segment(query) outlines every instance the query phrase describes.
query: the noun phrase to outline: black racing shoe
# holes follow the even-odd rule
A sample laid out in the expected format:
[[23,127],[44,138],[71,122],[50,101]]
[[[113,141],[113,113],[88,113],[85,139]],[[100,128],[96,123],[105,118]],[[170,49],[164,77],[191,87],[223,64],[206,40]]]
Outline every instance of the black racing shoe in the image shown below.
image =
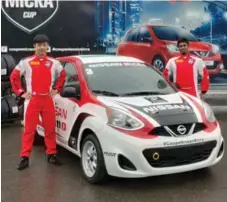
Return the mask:
[[29,165],[29,158],[24,156],[25,157],[21,157],[21,161],[20,162],[17,166],[18,171],[19,170],[23,170],[26,169]]
[[62,164],[56,155],[57,154],[50,154],[52,155],[48,155],[47,158],[48,162],[52,164],[60,166],[61,164],[62,166]]

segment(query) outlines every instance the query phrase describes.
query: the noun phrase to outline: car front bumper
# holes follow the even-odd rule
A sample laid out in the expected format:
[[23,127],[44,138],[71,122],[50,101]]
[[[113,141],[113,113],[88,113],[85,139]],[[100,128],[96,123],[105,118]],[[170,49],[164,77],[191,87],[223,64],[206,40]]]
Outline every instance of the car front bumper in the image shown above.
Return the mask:
[[[185,172],[199,169],[211,166],[219,162],[222,158],[224,154],[224,150],[219,154],[220,149],[223,143],[224,148],[224,140],[221,133],[219,125],[212,133],[207,133],[203,131],[186,137],[179,137],[175,138],[171,137],[160,137],[152,139],[141,139],[126,135],[116,130],[106,126],[102,132],[104,132],[107,138],[103,138],[100,142],[103,149],[104,157],[107,170],[108,174],[112,176],[127,178],[138,178],[152,176],[162,175]],[[159,159],[155,161],[157,162],[162,159],[163,152],[162,154],[158,148],[164,148],[166,149],[170,147],[174,149],[180,147],[186,149],[193,145],[198,144],[204,144],[211,141],[215,141],[216,145],[210,152],[206,153],[207,157],[203,160],[192,163],[179,163],[183,165],[173,165],[165,167],[155,167],[151,165],[143,153],[147,149],[152,149],[153,154],[151,155],[149,159],[152,158],[156,147],[159,156],[155,156]],[[192,156],[191,159],[196,158],[196,156]],[[181,154],[181,158],[183,157]],[[152,161],[154,162],[154,158]]]

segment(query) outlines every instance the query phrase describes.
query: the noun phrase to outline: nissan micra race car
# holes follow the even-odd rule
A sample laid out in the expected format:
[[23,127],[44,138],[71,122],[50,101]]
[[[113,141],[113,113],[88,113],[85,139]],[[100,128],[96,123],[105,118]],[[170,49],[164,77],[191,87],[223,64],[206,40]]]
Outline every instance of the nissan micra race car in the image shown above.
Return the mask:
[[[56,110],[56,122],[57,144],[63,147],[81,158],[81,165],[85,178],[91,183],[98,183],[104,181],[109,176],[128,178],[137,178],[183,172],[200,169],[214,165],[222,159],[224,152],[224,142],[218,122],[208,104],[194,97],[176,90],[171,84],[164,80],[161,74],[149,65],[137,59],[123,56],[88,55],[84,56],[72,56],[59,58],[67,73],[66,81],[61,93],[54,98]],[[45,136],[41,120],[36,130],[40,136]]]

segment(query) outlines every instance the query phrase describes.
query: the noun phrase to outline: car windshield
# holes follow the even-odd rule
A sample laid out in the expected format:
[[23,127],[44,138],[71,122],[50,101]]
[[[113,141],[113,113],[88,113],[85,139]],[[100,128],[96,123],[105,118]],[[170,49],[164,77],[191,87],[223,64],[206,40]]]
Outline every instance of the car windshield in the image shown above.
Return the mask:
[[175,89],[166,82],[161,75],[157,72],[151,67],[143,63],[133,62],[103,62],[97,63],[84,64],[85,73],[86,77],[90,90],[96,93],[111,96],[125,96],[138,95],[161,94],[167,94],[176,93]]
[[185,30],[182,28],[173,27],[167,26],[155,26],[157,27],[153,27],[153,30],[158,39],[162,40],[173,41],[177,41],[182,38],[185,38],[189,40],[190,41],[199,41],[199,39],[191,33],[189,31]]

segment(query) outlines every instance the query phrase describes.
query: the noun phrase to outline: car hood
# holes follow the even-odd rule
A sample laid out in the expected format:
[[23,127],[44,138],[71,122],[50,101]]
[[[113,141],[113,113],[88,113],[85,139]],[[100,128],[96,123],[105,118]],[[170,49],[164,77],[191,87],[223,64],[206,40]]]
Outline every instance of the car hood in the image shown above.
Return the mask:
[[105,105],[113,108],[135,113],[148,120],[151,120],[159,125],[172,125],[179,124],[194,123],[199,122],[199,118],[197,116],[198,112],[195,112],[195,106],[193,106],[192,102],[188,101],[187,102],[188,98],[182,93],[177,93],[173,94],[166,95],[148,96],[114,97],[99,96],[96,98],[100,101]]

